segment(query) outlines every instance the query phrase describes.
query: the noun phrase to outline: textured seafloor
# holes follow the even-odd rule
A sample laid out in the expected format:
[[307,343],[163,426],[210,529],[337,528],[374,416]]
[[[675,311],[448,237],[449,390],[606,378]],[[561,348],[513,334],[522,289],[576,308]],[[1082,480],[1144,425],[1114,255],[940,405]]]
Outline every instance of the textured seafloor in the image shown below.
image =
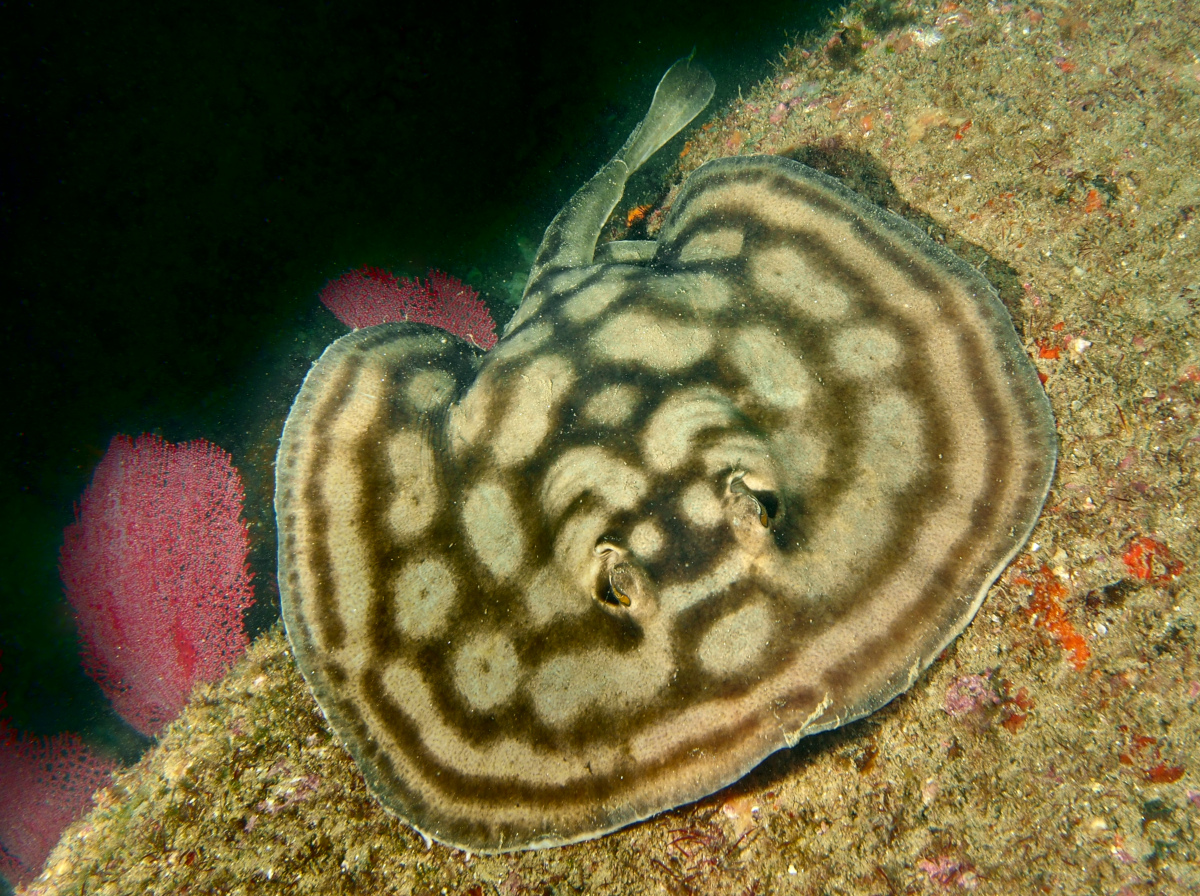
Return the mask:
[[1034,540],[993,589],[975,622],[910,692],[863,722],[801,742],[726,791],[595,842],[534,853],[483,859],[427,843],[374,804],[345,752],[333,741],[277,630],[262,638],[227,680],[203,691],[143,761],[98,796],[98,809],[70,830],[30,893],[464,893],[468,894],[665,893],[1182,893],[1200,890],[1200,719],[1200,666],[1196,658],[1200,371],[1195,303],[1200,301],[1200,7],[1164,2],[1026,5],[975,1],[856,6],[820,41],[789,50],[775,76],[694,136],[675,178],[711,157],[772,151],[818,166],[941,237],[995,281],[1045,381],[1059,424],[1062,460]]

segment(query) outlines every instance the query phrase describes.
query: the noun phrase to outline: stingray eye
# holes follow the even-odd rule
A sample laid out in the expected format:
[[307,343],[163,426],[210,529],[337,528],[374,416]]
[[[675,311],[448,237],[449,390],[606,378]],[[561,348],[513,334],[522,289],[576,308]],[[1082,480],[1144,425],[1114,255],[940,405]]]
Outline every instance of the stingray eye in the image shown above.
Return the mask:
[[751,491],[751,493],[758,503],[761,509],[760,520],[764,526],[769,526],[771,521],[775,519],[779,510],[779,501],[775,492],[766,490]]
[[633,602],[632,597],[637,587],[636,579],[631,568],[628,563],[617,563],[602,573],[597,583],[597,600],[613,609],[630,608]]
[[603,539],[596,545],[595,554],[602,559],[602,567],[596,583],[596,597],[602,603],[614,608],[626,608],[631,606],[631,593],[636,585],[628,563],[622,560],[625,554],[625,550]]
[[615,580],[617,577],[610,574],[606,591],[601,598],[607,603],[627,607],[631,605],[631,601],[628,595],[622,591],[619,584]]
[[759,521],[764,528],[769,528],[778,513],[779,507],[778,497],[773,491],[752,489],[744,482],[744,473],[735,473],[731,479],[728,486],[730,493],[740,496],[753,502]]

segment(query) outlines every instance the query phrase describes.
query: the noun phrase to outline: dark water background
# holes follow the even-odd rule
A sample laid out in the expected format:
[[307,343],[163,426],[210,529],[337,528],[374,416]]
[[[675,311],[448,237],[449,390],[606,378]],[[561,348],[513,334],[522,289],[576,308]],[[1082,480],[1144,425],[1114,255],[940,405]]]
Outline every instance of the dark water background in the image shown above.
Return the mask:
[[[829,2],[559,4],[556,17],[517,5],[224,2],[198,4],[67,3],[0,5],[0,297],[6,384],[0,462],[3,532],[0,538],[0,688],[15,726],[40,734],[76,729],[103,751],[131,760],[145,745],[117,717],[79,666],[76,633],[55,569],[63,527],[72,520],[72,507],[114,433],[158,432],[172,442],[205,436],[231,452],[246,481],[258,604],[246,620],[252,636],[277,619],[270,462],[281,421],[312,358],[344,329],[316,301],[322,283],[350,267],[371,263],[412,275],[439,268],[479,285],[501,324],[511,312],[497,286],[519,269],[556,210],[617,148],[644,111],[661,72],[693,48],[719,84],[709,115],[766,74],[785,42],[827,21]],[[675,153],[667,151],[631,190],[649,199]]]

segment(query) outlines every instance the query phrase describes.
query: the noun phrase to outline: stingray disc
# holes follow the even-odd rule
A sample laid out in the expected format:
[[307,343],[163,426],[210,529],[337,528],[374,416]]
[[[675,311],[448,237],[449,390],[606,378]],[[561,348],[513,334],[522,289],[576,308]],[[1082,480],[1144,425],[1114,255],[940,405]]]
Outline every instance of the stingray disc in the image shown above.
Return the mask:
[[286,424],[277,465],[280,583],[285,621],[298,663],[330,721],[384,805],[432,838],[481,853],[546,846],[590,838],[721,789],[782,746],[870,713],[903,690],[971,620],[989,586],[1025,541],[1039,513],[1054,468],[1055,436],[1049,405],[1005,310],[983,277],[910,226],[806,167],[772,156],[712,161],[691,174],[656,242],[592,252],[596,236],[632,167],[629,153],[606,166],[551,225],[522,305],[499,345],[486,355],[443,331],[404,322],[356,331],[334,343],[311,370]]

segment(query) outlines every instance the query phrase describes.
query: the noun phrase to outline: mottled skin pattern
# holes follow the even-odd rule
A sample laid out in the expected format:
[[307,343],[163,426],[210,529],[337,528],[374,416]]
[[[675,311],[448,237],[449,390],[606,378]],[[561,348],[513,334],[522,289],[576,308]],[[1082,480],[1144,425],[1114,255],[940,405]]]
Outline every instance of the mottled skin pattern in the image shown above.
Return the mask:
[[1055,463],[1053,425],[1047,402],[1002,306],[981,276],[909,227],[802,165],[766,157],[711,162],[692,175],[656,243],[621,254],[653,258],[637,263],[557,264],[545,245],[525,298],[497,349],[486,355],[448,334],[418,324],[394,324],[357,331],[333,344],[311,371],[288,420],[277,465],[281,588],[289,638],[318,700],[382,803],[433,839],[481,852],[557,845],[598,835],[724,787],[778,748],[872,711],[906,688],[973,616],[988,587],[1029,535]]

